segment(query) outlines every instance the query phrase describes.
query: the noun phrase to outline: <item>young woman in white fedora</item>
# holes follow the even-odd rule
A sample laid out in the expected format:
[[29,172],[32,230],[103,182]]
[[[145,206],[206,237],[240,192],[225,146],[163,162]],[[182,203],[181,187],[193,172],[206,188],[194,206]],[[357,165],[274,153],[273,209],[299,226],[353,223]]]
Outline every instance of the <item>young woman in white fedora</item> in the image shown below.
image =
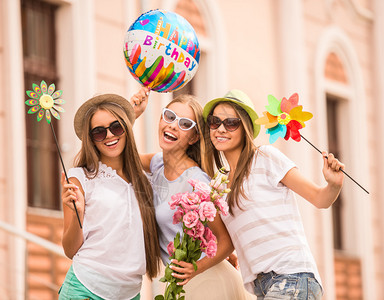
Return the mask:
[[[68,171],[69,184],[62,175],[62,197],[64,216],[64,230],[62,242],[65,254],[73,260],[59,293],[59,299],[112,299],[140,299],[142,277],[146,272],[151,279],[158,274],[160,253],[153,201],[153,192],[142,167],[132,131],[135,115],[131,104],[123,97],[113,94],[104,94],[92,98],[84,103],[76,112],[74,124],[76,134],[82,142],[81,149],[76,158],[75,167]],[[76,205],[82,225],[81,230],[74,210],[73,201]]]
[[[202,115],[202,106],[193,95],[180,95],[171,101],[162,111],[159,122],[158,131],[159,146],[163,150],[159,153],[141,155],[144,169],[151,174],[151,182],[154,190],[156,217],[159,227],[159,236],[162,260],[165,264],[169,263],[169,255],[166,247],[174,238],[177,232],[182,233],[182,224],[173,224],[173,215],[175,211],[171,210],[168,203],[174,194],[192,191],[192,187],[188,182],[189,178],[209,183],[210,179],[202,168],[201,161],[205,145],[203,133],[205,124]],[[216,236],[218,241],[218,250],[216,256],[212,258],[204,256],[197,262],[198,269],[196,273],[191,263],[172,261],[180,267],[173,266],[174,277],[184,279],[181,283],[184,287],[186,300],[199,300],[203,299],[222,300],[235,300],[255,299],[254,296],[245,291],[239,272],[225,259],[234,249],[227,231],[218,214],[214,221],[209,223],[210,228]],[[131,99],[138,116],[145,109],[147,98],[139,96]]]
[[328,208],[337,198],[342,186],[344,175],[339,170],[345,167],[331,154],[323,153],[323,173],[327,184],[323,187],[319,187],[300,173],[294,163],[273,146],[255,146],[253,141],[258,135],[260,128],[255,122],[258,117],[251,100],[245,93],[239,90],[232,90],[223,97],[209,101],[204,108],[203,115],[208,127],[210,139],[208,139],[205,160],[208,175],[212,175],[215,168],[221,168],[225,160],[230,169],[229,179],[231,191],[227,196],[227,201],[230,208],[230,215],[222,217],[236,250],[244,283],[248,291],[253,292],[259,300],[266,299],[320,299],[322,294],[321,280],[313,257],[310,251],[295,198],[294,192],[301,196],[318,208]]

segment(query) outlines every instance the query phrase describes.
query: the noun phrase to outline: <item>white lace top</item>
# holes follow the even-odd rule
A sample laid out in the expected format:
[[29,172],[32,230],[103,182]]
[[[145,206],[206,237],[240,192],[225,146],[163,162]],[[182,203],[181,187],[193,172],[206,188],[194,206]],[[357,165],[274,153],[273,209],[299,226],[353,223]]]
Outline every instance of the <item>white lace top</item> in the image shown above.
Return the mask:
[[80,182],[85,194],[85,212],[83,226],[84,243],[73,258],[73,269],[78,280],[93,293],[105,299],[131,299],[139,293],[141,288],[142,276],[146,271],[145,252],[142,221],[139,208],[132,185],[123,180],[112,168],[108,167],[100,162],[98,175],[92,179],[88,179],[85,174],[83,168],[73,168],[69,170],[68,177],[76,177]]

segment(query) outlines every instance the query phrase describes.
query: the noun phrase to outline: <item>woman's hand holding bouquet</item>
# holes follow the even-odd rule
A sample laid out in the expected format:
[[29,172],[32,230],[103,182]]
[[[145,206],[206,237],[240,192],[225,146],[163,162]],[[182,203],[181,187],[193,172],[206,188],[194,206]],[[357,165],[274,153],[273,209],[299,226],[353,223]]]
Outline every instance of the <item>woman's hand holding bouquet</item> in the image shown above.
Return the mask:
[[178,232],[173,241],[170,242],[167,248],[170,256],[171,263],[166,266],[165,275],[159,280],[167,283],[166,289],[164,295],[157,295],[154,300],[184,300],[185,296],[180,294],[185,293],[182,285],[178,285],[183,279],[176,278],[171,275],[175,272],[172,268],[177,266],[171,261],[185,262],[193,265],[195,272],[198,268],[196,263],[200,258],[203,251],[208,258],[215,257],[217,249],[217,239],[210,229],[206,226],[208,222],[212,222],[218,212],[224,215],[228,215],[228,205],[222,196],[231,191],[225,188],[228,182],[224,169],[220,169],[215,175],[209,184],[192,179],[188,181],[193,187],[193,192],[178,193],[172,196],[169,204],[171,209],[176,211],[173,216],[173,225],[182,222],[183,233]]

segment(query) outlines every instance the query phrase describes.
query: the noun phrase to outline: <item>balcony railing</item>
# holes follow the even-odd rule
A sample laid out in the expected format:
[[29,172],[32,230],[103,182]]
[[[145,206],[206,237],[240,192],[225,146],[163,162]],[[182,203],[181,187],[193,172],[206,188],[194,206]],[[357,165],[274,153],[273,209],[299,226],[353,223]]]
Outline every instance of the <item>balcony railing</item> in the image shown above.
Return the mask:
[[[27,249],[25,275],[25,282],[27,283],[25,295],[27,299],[31,300],[52,299],[57,299],[57,293],[60,287],[57,283],[53,282],[50,277],[45,276],[44,272],[32,272],[33,267],[30,266],[30,254],[28,250],[30,245],[34,246],[35,252],[41,253],[41,257],[47,258],[47,256],[54,261],[54,264],[59,264],[59,261],[66,257],[62,248],[62,247],[48,240],[4,222],[0,220],[0,229],[12,235],[12,236],[20,238],[28,242],[26,249]],[[48,268],[52,268],[52,265],[48,265],[45,263],[40,264],[41,260],[33,265],[37,265],[43,270]],[[33,285],[37,287],[36,291],[34,291],[29,287]],[[0,290],[13,288],[11,287],[0,287]],[[11,294],[7,296],[13,299],[12,291],[10,291]]]

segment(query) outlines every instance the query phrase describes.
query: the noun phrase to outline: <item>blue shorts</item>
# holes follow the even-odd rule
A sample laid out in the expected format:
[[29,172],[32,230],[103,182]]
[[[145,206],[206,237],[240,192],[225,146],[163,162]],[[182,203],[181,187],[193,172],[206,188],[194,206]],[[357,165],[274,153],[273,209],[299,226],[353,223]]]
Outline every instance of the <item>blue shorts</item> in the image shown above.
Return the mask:
[[273,271],[259,274],[254,281],[254,290],[258,300],[281,299],[313,300],[319,300],[322,296],[322,288],[312,273],[279,274],[278,274]]
[[[59,300],[104,300],[104,299],[96,295],[87,289],[77,278],[73,271],[72,265],[68,271],[65,278],[64,282],[59,291]],[[133,300],[140,300],[140,293],[132,299]]]

